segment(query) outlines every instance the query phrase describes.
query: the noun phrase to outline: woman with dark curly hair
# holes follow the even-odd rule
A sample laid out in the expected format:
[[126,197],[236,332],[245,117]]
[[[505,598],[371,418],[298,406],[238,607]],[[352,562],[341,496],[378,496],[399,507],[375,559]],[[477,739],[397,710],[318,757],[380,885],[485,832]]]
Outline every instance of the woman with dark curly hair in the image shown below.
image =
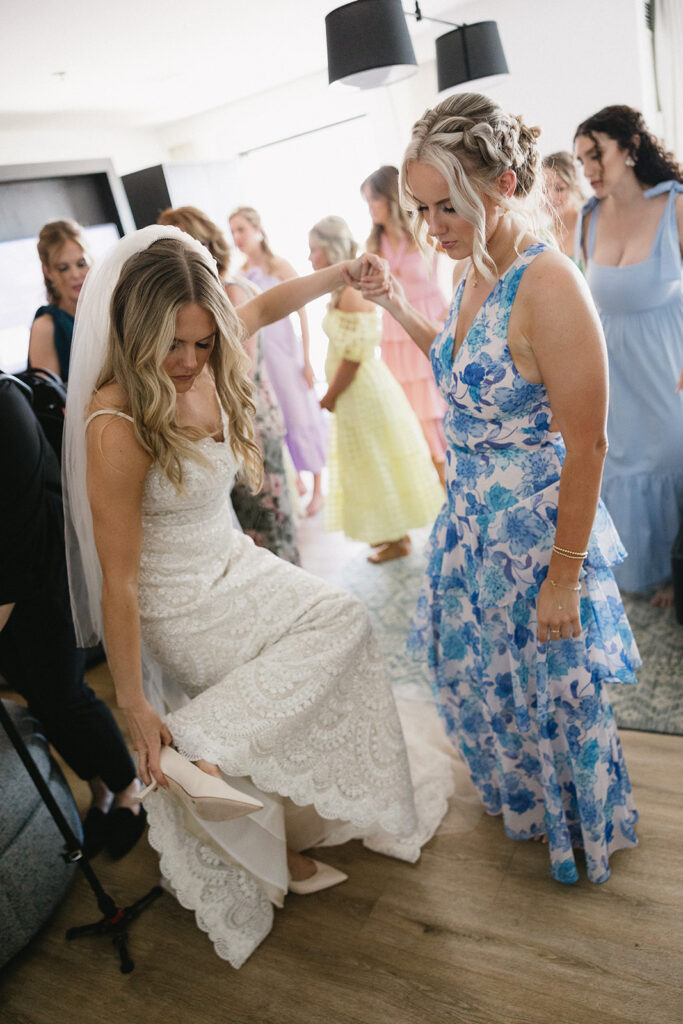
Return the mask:
[[681,284],[681,257],[683,242],[683,169],[647,128],[641,113],[629,106],[619,105],[605,107],[576,128],[575,153],[595,194],[584,206],[577,231],[577,253],[580,246],[587,278],[602,320],[608,348],[610,395],[608,430],[610,447],[605,461],[602,494],[630,556],[614,573],[622,589],[635,592],[656,588],[652,603],[662,607],[672,605],[673,591],[670,585],[670,553],[683,511],[683,402],[675,389],[683,362],[683,292]]

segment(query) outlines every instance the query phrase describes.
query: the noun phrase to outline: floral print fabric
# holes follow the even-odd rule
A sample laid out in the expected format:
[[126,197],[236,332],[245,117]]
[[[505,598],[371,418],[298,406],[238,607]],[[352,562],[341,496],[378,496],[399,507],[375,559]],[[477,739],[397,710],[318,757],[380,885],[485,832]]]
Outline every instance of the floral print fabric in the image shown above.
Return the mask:
[[254,418],[255,438],[263,455],[263,482],[261,491],[254,495],[245,480],[238,476],[231,494],[231,501],[241,527],[257,546],[267,548],[279,557],[296,565],[300,564],[294,516],[288,487],[284,457],[285,428],[282,413],[267,375],[263,353],[262,336],[260,331],[258,335],[256,360],[252,376],[254,387],[255,414]]
[[626,768],[604,682],[634,683],[640,660],[610,567],[626,555],[604,505],[599,506],[581,576],[582,636],[541,645],[536,640],[536,597],[547,572],[556,525],[559,481],[565,450],[561,434],[549,430],[552,415],[545,387],[523,380],[513,364],[507,342],[508,319],[524,269],[547,246],[537,243],[524,251],[488,296],[453,360],[454,333],[465,279],[457,289],[445,328],[433,343],[431,358],[437,384],[449,407],[445,416],[447,501],[435,523],[428,550],[428,565],[408,644],[413,655],[428,659],[436,701],[451,738],[459,748],[489,814],[502,813],[507,834],[519,840],[547,834],[553,878],[568,883],[578,878],[573,848],[584,848],[589,879],[598,883],[609,877],[609,857],[616,849],[637,844],[633,826],[637,818]]

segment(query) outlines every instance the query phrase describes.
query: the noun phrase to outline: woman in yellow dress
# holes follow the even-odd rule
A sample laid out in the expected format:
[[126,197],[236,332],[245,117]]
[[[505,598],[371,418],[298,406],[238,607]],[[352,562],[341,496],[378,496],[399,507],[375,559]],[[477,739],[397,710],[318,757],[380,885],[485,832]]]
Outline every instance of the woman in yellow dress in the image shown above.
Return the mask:
[[[376,564],[407,555],[411,549],[408,530],[432,523],[443,504],[444,494],[418,420],[402,388],[378,354],[382,331],[375,307],[351,287],[343,287],[333,294],[322,326],[329,339],[325,370],[329,387],[320,404],[333,414],[329,451],[330,491],[326,506],[325,529],[342,531],[349,537],[367,542],[375,548],[368,560]],[[332,216],[319,221],[309,233],[310,261],[316,271],[355,254],[357,246],[344,219]]]

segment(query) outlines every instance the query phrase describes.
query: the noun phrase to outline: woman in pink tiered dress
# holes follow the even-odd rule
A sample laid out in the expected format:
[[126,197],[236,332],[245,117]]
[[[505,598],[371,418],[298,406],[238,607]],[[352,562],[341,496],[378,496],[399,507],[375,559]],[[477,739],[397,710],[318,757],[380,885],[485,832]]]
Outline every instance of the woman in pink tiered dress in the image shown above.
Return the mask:
[[[448,304],[438,285],[435,259],[430,269],[414,242],[407,216],[399,205],[398,186],[398,169],[386,164],[370,175],[361,185],[361,192],[368,204],[374,226],[367,242],[368,250],[379,254],[389,262],[392,272],[400,281],[411,305],[433,321],[440,322],[445,320]],[[383,311],[382,357],[402,386],[411,405],[419,419],[435,465],[443,483],[443,469],[446,449],[442,420],[446,406],[438,392],[428,358],[414,345],[406,332],[388,312]]]

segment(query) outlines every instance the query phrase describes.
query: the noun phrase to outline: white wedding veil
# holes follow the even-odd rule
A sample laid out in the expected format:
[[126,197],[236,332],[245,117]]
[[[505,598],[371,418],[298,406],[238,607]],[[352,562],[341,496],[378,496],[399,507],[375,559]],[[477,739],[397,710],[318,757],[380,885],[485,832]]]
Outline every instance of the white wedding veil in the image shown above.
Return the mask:
[[63,448],[63,484],[66,549],[72,610],[78,646],[92,647],[103,639],[101,599],[102,577],[95,544],[92,519],[87,492],[86,420],[96,383],[105,362],[109,340],[111,299],[123,267],[128,259],[161,238],[176,238],[199,253],[217,276],[215,261],[206,248],[176,227],[157,225],[144,228],[121,239],[111,252],[87,274],[78,302],[70,360]]

